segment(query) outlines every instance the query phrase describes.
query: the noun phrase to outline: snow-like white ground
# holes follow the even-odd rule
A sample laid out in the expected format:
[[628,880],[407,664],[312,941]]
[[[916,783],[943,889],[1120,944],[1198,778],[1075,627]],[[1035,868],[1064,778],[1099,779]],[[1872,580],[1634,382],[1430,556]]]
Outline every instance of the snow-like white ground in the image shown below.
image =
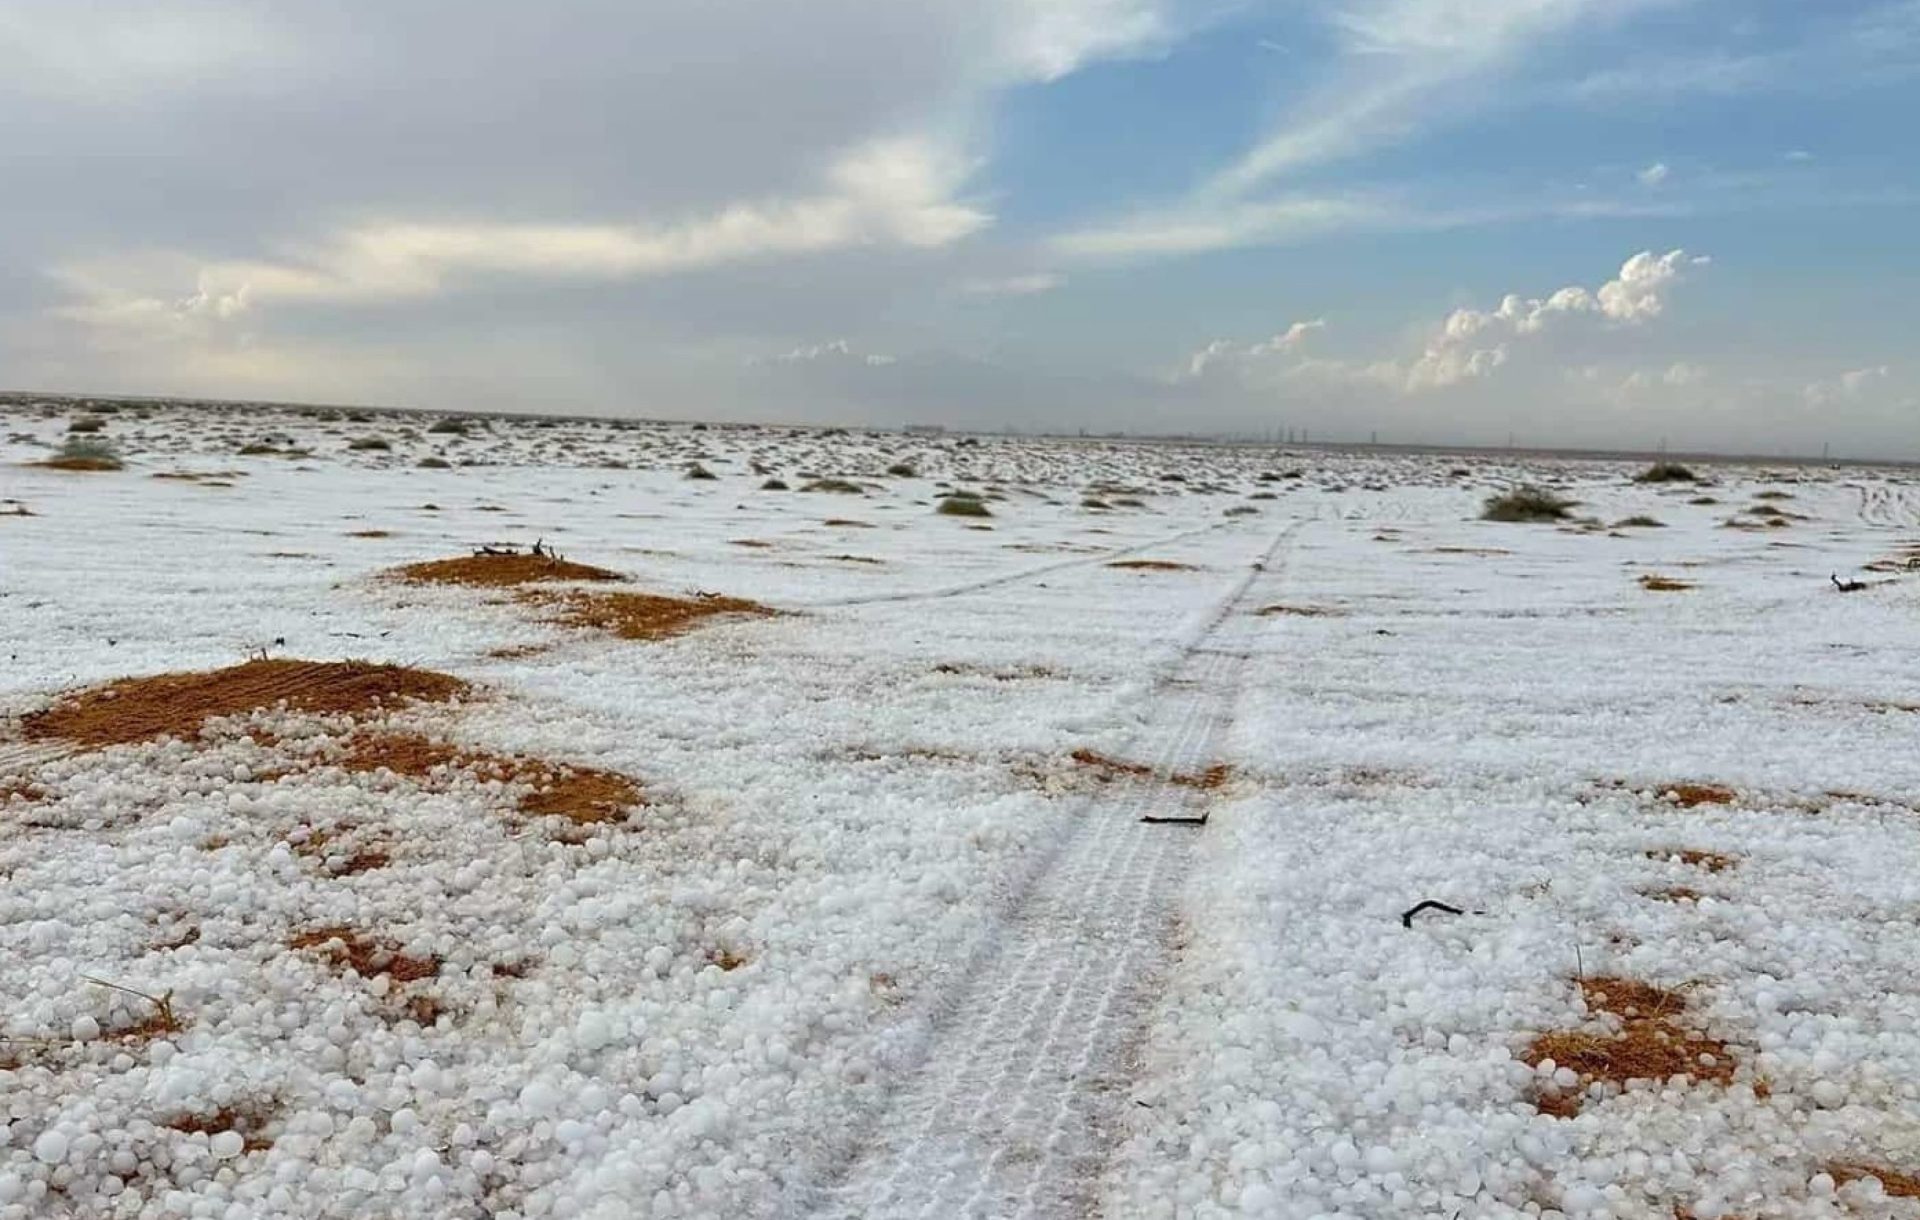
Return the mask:
[[[1920,576],[1841,595],[1827,581],[1920,540],[1920,479],[1904,470],[1710,467],[1711,486],[1637,486],[1623,463],[1336,455],[1260,449],[501,421],[436,435],[420,420],[160,407],[108,417],[127,469],[81,475],[28,466],[62,439],[70,411],[0,407],[0,514],[0,709],[9,724],[68,688],[130,675],[228,666],[251,653],[406,662],[475,682],[477,699],[401,714],[471,746],[604,767],[638,778],[650,799],[630,822],[573,842],[507,816],[486,788],[317,772],[274,779],[274,746],[234,728],[201,739],[59,753],[0,738],[0,775],[45,793],[0,809],[0,1216],[755,1216],[891,1212],[863,1167],[982,1024],[995,973],[1042,948],[1103,823],[1167,803],[1205,806],[1156,896],[1130,914],[1148,971],[1094,983],[1128,1021],[1096,1063],[999,1084],[1011,1113],[1085,1085],[1111,1096],[1093,1149],[1057,1158],[1077,1186],[1025,1188],[1031,1215],[1091,1207],[1108,1216],[1920,1216],[1920,1207],[1823,1173],[1832,1162],[1920,1171]],[[1589,1100],[1572,1119],[1537,1114],[1520,1049],[1540,1031],[1581,1028],[1580,972],[1686,987],[1701,1020],[1766,1087],[1657,1087]],[[638,643],[561,628],[478,591],[401,588],[376,576],[395,564],[538,538],[659,592],[721,591],[791,612]],[[287,946],[300,929],[343,923],[441,960],[426,1028],[370,980]],[[1481,497],[1520,480],[1559,482],[1601,521],[1649,513],[1666,527],[1592,530],[1475,521]],[[1077,748],[1188,770],[1200,747],[1235,777],[1203,796],[1090,781]],[[378,838],[389,865],[339,876],[292,848],[311,827]],[[184,1029],[148,1042],[112,1036],[149,1010],[89,977],[171,997]],[[990,493],[991,518],[936,516],[933,497],[955,485]],[[1677,810],[1657,793],[1675,782],[1723,784],[1735,802]],[[1216,733],[1168,713],[1194,690],[1211,692]],[[223,1112],[250,1115],[248,1139],[179,1128]],[[1760,504],[1793,514],[1784,528],[1726,529]],[[1426,897],[1468,910],[1400,926],[1399,912]],[[1098,940],[1100,907],[1082,905],[1057,922]],[[990,1172],[969,1214],[1008,1214]],[[816,475],[859,481],[860,494],[796,490]],[[1736,858],[1714,875],[1678,860],[1687,849]],[[1645,572],[1692,581],[1682,593],[1643,590]],[[1182,570],[1112,569],[1116,558],[1178,562]]]

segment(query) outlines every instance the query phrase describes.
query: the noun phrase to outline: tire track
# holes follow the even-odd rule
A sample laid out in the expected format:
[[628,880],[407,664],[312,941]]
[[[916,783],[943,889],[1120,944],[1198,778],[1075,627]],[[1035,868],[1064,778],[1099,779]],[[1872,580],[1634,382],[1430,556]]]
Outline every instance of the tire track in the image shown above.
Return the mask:
[[1224,521],[1125,546],[1000,574],[996,576],[925,589],[873,594],[811,602],[789,604],[788,608],[799,610],[820,609],[948,598],[992,589],[1069,569],[1113,560],[1224,529],[1236,523]]
[[1201,771],[1214,757],[1231,715],[1255,620],[1242,612],[1257,586],[1282,575],[1275,562],[1303,525],[1298,521],[1285,528],[1185,643],[1161,685],[1162,699],[1129,753],[1153,766],[1157,782],[1130,784],[1119,799],[1091,803],[1007,920],[972,962],[953,1007],[936,1018],[919,1063],[896,1089],[867,1138],[794,1211],[821,1217],[1067,1217],[1091,1213],[1106,1157],[1122,1132],[1128,1082],[1173,952],[1180,889],[1191,857],[1194,828],[1142,823],[1142,815],[1208,799],[1206,794],[1165,782],[1171,775]]

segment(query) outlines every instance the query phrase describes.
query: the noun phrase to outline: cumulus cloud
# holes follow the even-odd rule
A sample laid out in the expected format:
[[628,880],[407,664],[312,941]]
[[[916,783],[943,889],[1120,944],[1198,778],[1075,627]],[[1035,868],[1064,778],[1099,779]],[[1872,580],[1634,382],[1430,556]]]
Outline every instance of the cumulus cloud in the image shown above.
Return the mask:
[[1267,339],[1244,345],[1225,339],[1215,339],[1190,355],[1183,375],[1190,379],[1203,377],[1210,367],[1224,360],[1254,360],[1292,352],[1301,346],[1310,335],[1326,326],[1324,319],[1315,319],[1294,322],[1283,331]]
[[898,358],[887,354],[856,351],[848,340],[842,338],[819,344],[799,346],[771,358],[773,364],[809,363],[823,361],[840,362],[877,368],[895,364]]

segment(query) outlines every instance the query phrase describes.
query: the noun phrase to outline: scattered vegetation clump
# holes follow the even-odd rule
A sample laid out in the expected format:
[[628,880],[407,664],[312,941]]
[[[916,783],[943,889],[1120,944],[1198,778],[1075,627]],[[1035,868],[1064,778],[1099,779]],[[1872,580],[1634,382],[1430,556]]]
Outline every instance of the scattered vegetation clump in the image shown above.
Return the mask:
[[906,478],[917,477],[917,471],[913,466],[907,463],[896,463],[887,468],[886,473],[892,476]]
[[123,470],[124,464],[113,445],[103,440],[85,437],[76,437],[68,439],[57,454],[38,463],[41,467],[74,472],[106,472]]
[[812,479],[799,489],[803,492],[818,492],[855,495],[864,494],[862,488],[857,484],[848,480],[830,477]]
[[1735,1066],[1726,1044],[1682,1024],[1688,1009],[1687,999],[1678,991],[1664,989],[1636,980],[1613,977],[1582,978],[1577,984],[1589,1010],[1612,1018],[1616,1032],[1558,1031],[1538,1035],[1521,1052],[1519,1059],[1536,1069],[1546,1062],[1574,1071],[1580,1078],[1577,1092],[1544,1092],[1534,1099],[1538,1108],[1559,1118],[1577,1113],[1585,1088],[1597,1082],[1620,1086],[1635,1080],[1666,1082],[1675,1078],[1726,1085],[1733,1083]]
[[1695,587],[1693,583],[1652,573],[1640,575],[1638,582],[1641,587],[1649,591],[1670,592],[1691,590]]
[[789,485],[780,478],[773,477],[767,479],[761,484],[760,489],[766,491],[789,491]]
[[385,438],[368,436],[356,438],[350,441],[347,447],[350,451],[389,451],[392,447],[391,442]]
[[418,468],[433,469],[448,469],[452,466],[446,459],[436,456],[428,456],[421,459],[417,464]]
[[1651,465],[1635,477],[1636,482],[1644,483],[1697,482],[1699,476],[1689,468],[1676,462],[1659,461]]
[[994,515],[984,502],[976,496],[958,493],[954,493],[940,500],[935,510],[938,514],[976,518],[990,517]]
[[685,472],[685,477],[690,480],[699,480],[706,481],[717,480],[718,476],[698,461],[689,464]]
[[438,420],[425,429],[430,434],[457,435],[466,435],[468,429],[465,422],[457,418],[448,417]]
[[1258,617],[1290,616],[1305,617],[1335,617],[1340,615],[1341,611],[1325,607],[1289,604],[1271,604],[1260,608],[1255,612]]
[[653,594],[621,592],[600,593],[583,591],[551,592],[528,590],[520,594],[526,600],[555,608],[559,622],[568,626],[598,630],[629,640],[656,640],[680,634],[716,616],[767,616],[775,612],[754,601],[715,594],[698,594],[689,599]]
[[106,420],[98,416],[80,416],[72,419],[69,423],[67,431],[71,434],[92,434],[104,431],[106,424]]
[[1105,566],[1113,569],[1163,572],[1196,570],[1194,565],[1171,561],[1151,559],[1128,559],[1109,562]]
[[170,737],[191,738],[208,719],[241,714],[278,705],[316,714],[360,714],[404,701],[445,702],[468,691],[467,683],[449,675],[401,666],[354,661],[320,662],[285,659],[258,659],[216,671],[173,673],[118,681],[80,691],[22,719],[23,732],[29,740],[64,739],[94,748]]
[[542,548],[529,552],[490,548],[467,556],[408,564],[392,570],[387,574],[410,584],[449,584],[476,587],[512,587],[534,583],[572,581],[615,582],[625,579],[620,573],[600,567],[567,561]]
[[1665,523],[1651,516],[1642,514],[1627,517],[1615,523],[1613,528],[1617,529],[1628,528],[1665,528]]
[[1523,485],[1505,493],[1488,497],[1483,506],[1482,519],[1501,522],[1545,522],[1566,520],[1570,515],[1575,503],[1550,490],[1532,485]]

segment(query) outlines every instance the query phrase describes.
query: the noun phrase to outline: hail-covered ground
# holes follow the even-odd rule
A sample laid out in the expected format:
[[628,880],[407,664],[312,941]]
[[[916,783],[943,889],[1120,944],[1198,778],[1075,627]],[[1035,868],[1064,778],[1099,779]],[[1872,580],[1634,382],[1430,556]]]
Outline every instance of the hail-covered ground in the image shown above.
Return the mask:
[[[1635,481],[1646,463],[1343,453],[1277,448],[350,414],[338,411],[10,402],[0,416],[0,1217],[550,1217],[894,1215],[1654,1218],[1920,1216],[1920,477],[1896,468],[1704,464],[1671,481]],[[422,581],[400,567],[536,545],[620,580]],[[1560,521],[1481,521],[1484,499],[1530,483],[1575,502]],[[327,703],[301,683],[409,674],[430,697]]]

